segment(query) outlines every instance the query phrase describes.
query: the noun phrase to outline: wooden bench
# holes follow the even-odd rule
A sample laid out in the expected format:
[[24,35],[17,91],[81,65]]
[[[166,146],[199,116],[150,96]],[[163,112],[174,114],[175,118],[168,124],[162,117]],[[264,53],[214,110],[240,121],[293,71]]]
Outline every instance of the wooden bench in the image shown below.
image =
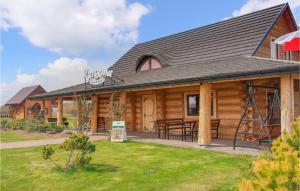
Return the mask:
[[220,120],[221,119],[211,119],[211,131],[216,131],[216,137],[214,137],[218,139],[219,130]]
[[[279,124],[268,124],[267,126],[271,139],[270,141],[268,136],[261,136],[258,138],[259,142],[259,146],[262,142],[269,142],[275,139],[280,136],[281,132],[280,129],[281,131],[281,125]],[[264,133],[266,133],[265,131]]]
[[[191,136],[192,142],[194,138],[194,136],[197,137],[198,135],[198,122],[197,122],[192,126],[190,127],[192,128],[186,128],[185,131],[185,137],[187,136]],[[213,138],[218,138],[219,129],[220,123],[220,119],[211,119],[211,131],[216,131],[216,137]]]
[[171,125],[175,123],[181,122],[184,120],[181,118],[176,118],[172,119],[168,119],[158,120],[154,121],[154,125],[158,135],[158,138],[161,138],[161,132],[163,132],[164,138],[167,138],[167,124]]
[[169,140],[171,132],[173,131],[178,132],[179,129],[181,132],[181,139],[184,140],[184,134],[183,119],[174,119],[176,120],[172,119],[174,120],[167,120],[166,123],[166,131],[167,139]]

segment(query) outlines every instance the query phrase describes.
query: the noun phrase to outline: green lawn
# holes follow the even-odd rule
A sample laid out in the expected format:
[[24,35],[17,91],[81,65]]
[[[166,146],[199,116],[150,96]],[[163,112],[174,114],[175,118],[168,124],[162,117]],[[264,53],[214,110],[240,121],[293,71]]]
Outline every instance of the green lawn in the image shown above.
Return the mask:
[[1,143],[12,142],[22,141],[31,140],[35,140],[42,139],[48,137],[45,135],[46,136],[34,134],[19,133],[17,132],[0,132],[0,141]]
[[[97,146],[90,166],[83,169],[64,172],[54,167],[47,161],[43,161],[41,154],[42,147],[36,147],[20,149],[9,149],[1,150],[1,191],[28,190],[32,191],[37,190],[64,190],[87,190],[91,191],[98,190],[136,190],[140,191],[155,190],[173,190],[177,191],[182,190],[233,190],[243,177],[248,175],[252,158],[249,156],[232,155],[219,152],[204,150],[198,150],[190,148],[182,148],[153,144],[131,142],[127,143],[113,143],[106,141],[94,142]],[[63,162],[65,159],[63,152],[59,152],[55,159]]]

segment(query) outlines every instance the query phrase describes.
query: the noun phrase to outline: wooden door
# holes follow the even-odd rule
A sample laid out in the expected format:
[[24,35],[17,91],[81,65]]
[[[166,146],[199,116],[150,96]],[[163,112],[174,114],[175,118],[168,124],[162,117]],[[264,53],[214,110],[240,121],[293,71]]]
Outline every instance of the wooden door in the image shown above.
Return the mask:
[[143,96],[143,127],[144,131],[154,131],[154,122],[153,122],[155,119],[155,100],[153,96]]

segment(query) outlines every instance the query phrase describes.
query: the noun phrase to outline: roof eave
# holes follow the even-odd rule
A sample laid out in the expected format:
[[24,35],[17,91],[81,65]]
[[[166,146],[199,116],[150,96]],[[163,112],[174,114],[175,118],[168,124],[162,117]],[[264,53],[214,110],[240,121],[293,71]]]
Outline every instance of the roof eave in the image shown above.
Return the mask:
[[227,80],[232,80],[240,78],[252,78],[266,76],[279,75],[289,73],[294,73],[299,72],[300,68],[299,64],[294,66],[285,66],[273,69],[261,70],[257,70],[249,72],[237,72],[226,74],[211,75],[202,77],[191,78],[176,80],[163,81],[146,83],[140,84],[136,84],[121,86],[115,86],[104,88],[97,88],[85,90],[74,92],[70,92],[64,93],[45,96],[31,96],[30,99],[47,98],[51,98],[61,96],[69,96],[73,95],[86,93],[103,92],[112,92],[126,89],[143,88],[147,87],[148,88],[156,86],[174,85],[188,83],[192,83],[211,82]]

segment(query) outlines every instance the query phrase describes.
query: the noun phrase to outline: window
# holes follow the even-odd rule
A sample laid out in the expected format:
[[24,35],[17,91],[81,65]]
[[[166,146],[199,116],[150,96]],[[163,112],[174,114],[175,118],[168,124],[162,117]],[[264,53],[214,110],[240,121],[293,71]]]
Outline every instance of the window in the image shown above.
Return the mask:
[[162,68],[162,66],[159,61],[159,60],[152,56],[148,56],[144,58],[139,62],[139,63],[137,67],[137,72],[142,71],[150,70],[155,69]]
[[292,60],[292,52],[290,51],[283,53],[282,50],[283,50],[283,46],[281,45],[276,44],[273,42],[277,39],[273,37],[271,37],[271,45],[270,43],[271,51],[271,59],[277,59],[288,60]]
[[284,56],[285,60],[287,60],[291,61],[292,59],[292,52],[290,51],[286,51],[288,52],[285,52]]
[[[198,116],[200,111],[199,105],[200,103],[200,99],[199,94],[186,94],[186,107],[185,105],[186,112],[186,116]],[[214,90],[211,95],[211,116],[216,116],[216,94]]]
[[33,109],[29,108],[28,107],[27,112],[28,115],[32,114],[32,110]]
[[195,94],[191,95],[187,95],[187,115],[190,116],[194,116],[199,115],[199,95]]
[[276,59],[278,58],[277,54],[278,56],[278,48],[277,44],[274,43],[275,40],[277,40],[273,37],[271,37],[271,45],[270,43],[271,51],[271,59]]
[[214,109],[215,111],[215,98],[216,98],[214,94],[215,93],[211,93],[211,116],[214,116],[215,112]]

